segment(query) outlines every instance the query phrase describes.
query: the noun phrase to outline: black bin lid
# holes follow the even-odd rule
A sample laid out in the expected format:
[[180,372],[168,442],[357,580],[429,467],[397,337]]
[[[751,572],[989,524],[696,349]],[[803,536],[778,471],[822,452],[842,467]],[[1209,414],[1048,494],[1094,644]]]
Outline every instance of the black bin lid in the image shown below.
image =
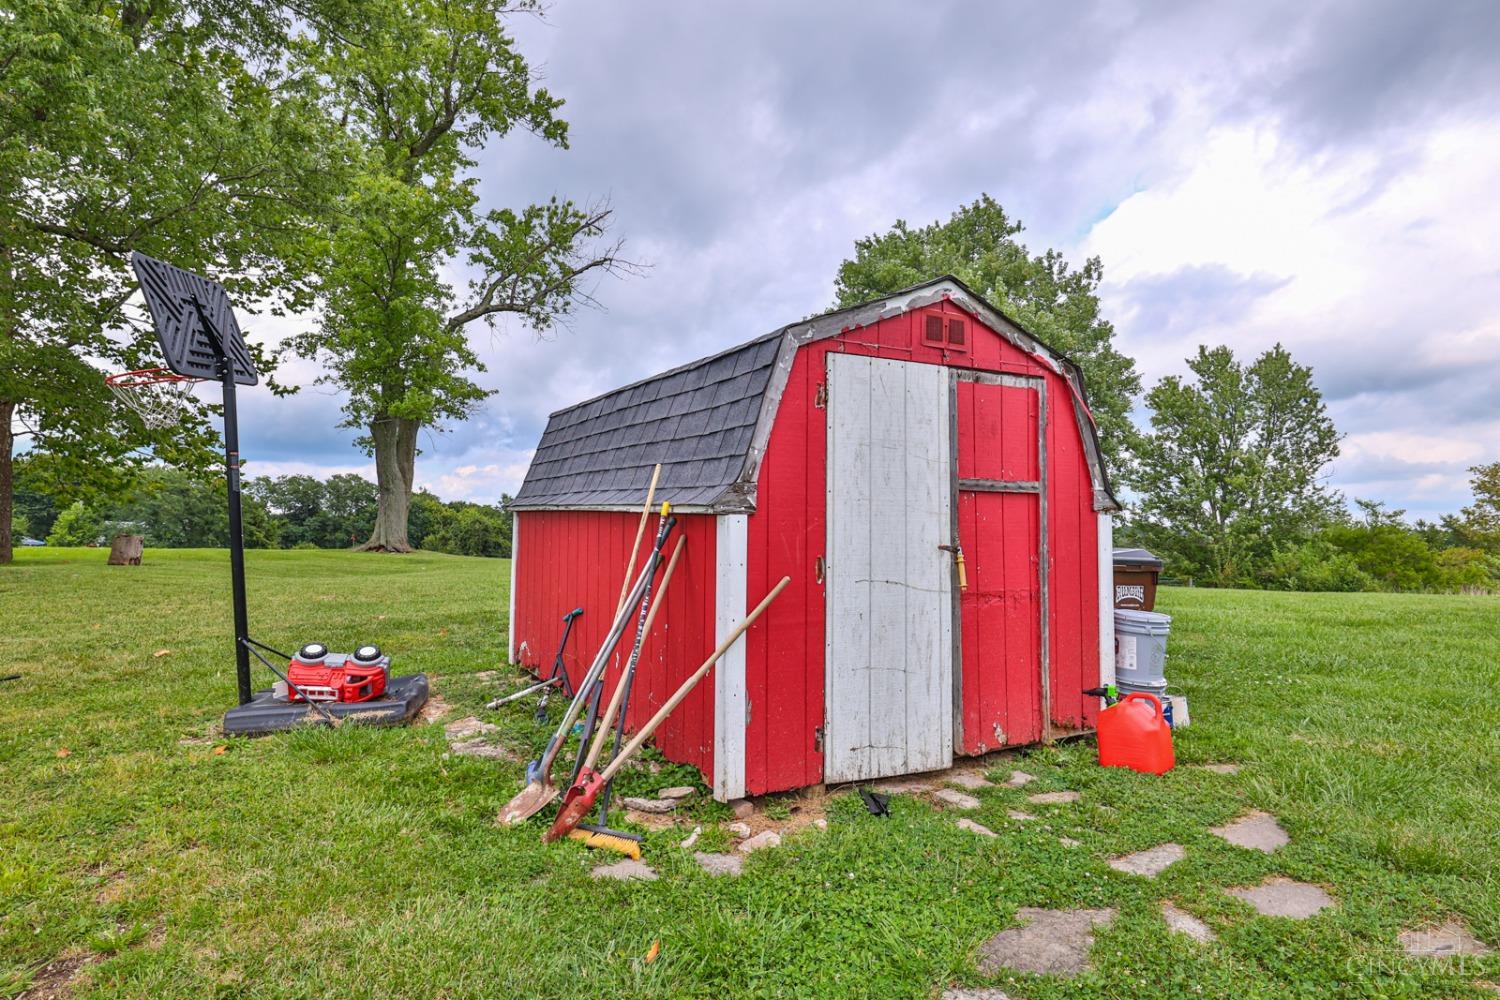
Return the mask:
[[1147,550],[1139,548],[1115,548],[1112,552],[1114,566],[1141,569],[1149,569],[1160,571],[1163,567],[1163,561]]

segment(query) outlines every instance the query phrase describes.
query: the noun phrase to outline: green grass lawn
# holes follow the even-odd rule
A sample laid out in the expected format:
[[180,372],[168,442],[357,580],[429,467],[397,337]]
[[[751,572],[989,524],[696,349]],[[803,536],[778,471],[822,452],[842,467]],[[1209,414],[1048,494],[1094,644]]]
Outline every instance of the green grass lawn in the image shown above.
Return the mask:
[[[1454,916],[1500,946],[1500,602],[1493,598],[1162,591],[1161,608],[1175,616],[1168,676],[1191,697],[1193,727],[1178,733],[1179,762],[1239,761],[1234,777],[1185,766],[1161,778],[1098,769],[1087,742],[1035,751],[1019,764],[1040,779],[1024,790],[983,789],[977,819],[1001,834],[980,839],[923,799],[895,796],[890,819],[871,818],[850,794],[831,799],[828,831],[808,829],[749,859],[741,878],[710,878],[676,844],[686,831],[651,833],[646,858],[662,875],[652,883],[594,881],[587,872],[600,859],[573,842],[542,846],[539,823],[499,830],[492,817],[520,785],[521,766],[448,755],[442,728],[308,730],[259,740],[214,740],[213,725],[235,694],[225,553],[149,550],[141,568],[106,568],[104,550],[23,550],[0,574],[0,674],[23,674],[0,687],[0,997],[23,993],[39,969],[61,958],[92,958],[74,979],[75,996],[186,997],[833,996],[926,997],[949,983],[1004,986],[1015,997],[1288,996],[1481,997],[1476,980],[1500,980],[1500,956],[1442,962],[1408,960],[1395,942],[1401,929]],[[427,671],[457,716],[482,712],[499,683],[473,678],[502,659],[507,563],[427,554],[400,557],[302,551],[249,554],[251,621],[256,637],[284,649],[316,637],[338,648],[375,640],[394,655],[399,672]],[[1072,981],[979,975],[973,952],[1021,907],[1113,906],[1120,916],[1096,937],[1092,970]],[[1220,891],[1273,873],[1324,885],[1338,906],[1303,923],[1262,917]],[[1253,806],[1276,814],[1293,840],[1273,856],[1233,848],[1206,832]],[[1153,882],[1113,872],[1106,858],[1172,840],[1188,855]],[[1157,907],[1166,898],[1202,917],[1219,936],[1207,947],[1167,933]],[[1023,825],[1005,818],[1031,791],[1078,789],[1079,804],[1029,808],[1043,818]],[[544,732],[522,704],[500,718],[506,740],[540,745]],[[642,790],[679,781],[683,770],[629,775]],[[689,825],[723,819],[723,807],[702,802]]]

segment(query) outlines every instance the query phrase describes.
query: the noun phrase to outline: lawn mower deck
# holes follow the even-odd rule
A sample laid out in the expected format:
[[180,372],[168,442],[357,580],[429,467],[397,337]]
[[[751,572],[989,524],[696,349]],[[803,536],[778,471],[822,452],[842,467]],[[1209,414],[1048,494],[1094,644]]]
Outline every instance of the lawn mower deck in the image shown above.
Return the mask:
[[[429,698],[429,682],[426,674],[390,677],[382,697],[363,701],[321,701],[320,707],[338,718],[363,725],[392,726],[408,723],[423,707]],[[224,715],[223,723],[225,735],[261,735],[288,730],[304,724],[319,724],[318,712],[303,701],[292,702],[277,696],[273,688],[255,692],[250,702],[230,709]]]

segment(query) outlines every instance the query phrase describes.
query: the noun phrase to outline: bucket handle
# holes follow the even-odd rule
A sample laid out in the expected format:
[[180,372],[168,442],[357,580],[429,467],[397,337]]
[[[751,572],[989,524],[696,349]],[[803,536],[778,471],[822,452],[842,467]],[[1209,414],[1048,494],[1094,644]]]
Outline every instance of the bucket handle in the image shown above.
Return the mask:
[[1148,701],[1152,706],[1158,716],[1163,716],[1163,709],[1160,701],[1155,695],[1145,692],[1129,692],[1122,701],[1128,702],[1135,700],[1141,700]]

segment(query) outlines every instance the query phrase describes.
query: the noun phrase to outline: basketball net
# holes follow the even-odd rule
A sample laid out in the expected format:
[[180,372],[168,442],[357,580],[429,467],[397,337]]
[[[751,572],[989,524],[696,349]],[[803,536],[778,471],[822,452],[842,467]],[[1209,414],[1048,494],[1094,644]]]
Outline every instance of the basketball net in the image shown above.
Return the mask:
[[105,382],[114,395],[138,414],[146,428],[154,430],[167,428],[180,422],[185,411],[189,409],[193,386],[201,380],[176,374],[165,368],[157,367],[115,374],[106,377]]

